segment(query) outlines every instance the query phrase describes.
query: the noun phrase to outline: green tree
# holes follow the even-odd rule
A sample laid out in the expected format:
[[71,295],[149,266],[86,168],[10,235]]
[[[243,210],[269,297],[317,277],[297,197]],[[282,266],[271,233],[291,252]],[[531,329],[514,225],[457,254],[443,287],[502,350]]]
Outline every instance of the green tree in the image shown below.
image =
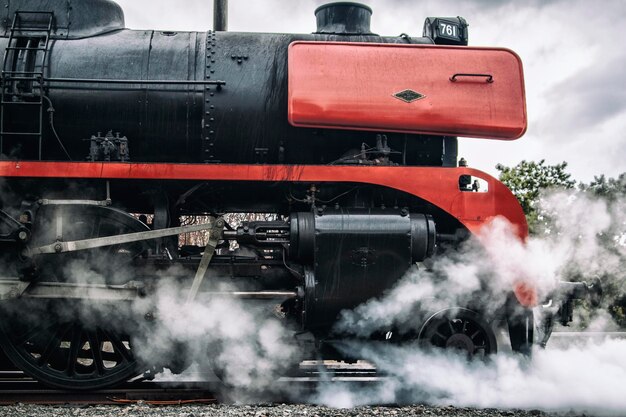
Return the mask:
[[579,188],[583,191],[590,192],[599,197],[606,199],[609,204],[615,202],[618,198],[626,196],[626,173],[622,173],[616,178],[606,178],[605,175],[595,176],[593,181],[588,184],[580,183]]
[[496,169],[500,171],[499,178],[513,193],[519,201],[527,218],[532,233],[538,219],[537,206],[539,197],[542,191],[553,188],[564,188],[569,189],[574,187],[577,182],[571,179],[571,174],[566,172],[567,162],[563,162],[555,165],[546,165],[544,160],[537,162],[523,160],[514,167],[508,167],[501,164],[496,165]]

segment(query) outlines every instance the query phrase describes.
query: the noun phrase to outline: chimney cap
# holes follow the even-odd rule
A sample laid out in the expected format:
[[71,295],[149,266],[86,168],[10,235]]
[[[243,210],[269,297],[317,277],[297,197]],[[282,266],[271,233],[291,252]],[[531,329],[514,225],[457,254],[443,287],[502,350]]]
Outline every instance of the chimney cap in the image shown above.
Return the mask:
[[361,3],[353,2],[333,2],[331,3],[327,3],[320,6],[316,8],[314,13],[317,14],[318,12],[319,11],[329,7],[335,7],[333,6],[343,7],[341,6],[350,7],[358,7],[366,10],[370,12],[371,13],[373,13],[372,9],[368,6]]

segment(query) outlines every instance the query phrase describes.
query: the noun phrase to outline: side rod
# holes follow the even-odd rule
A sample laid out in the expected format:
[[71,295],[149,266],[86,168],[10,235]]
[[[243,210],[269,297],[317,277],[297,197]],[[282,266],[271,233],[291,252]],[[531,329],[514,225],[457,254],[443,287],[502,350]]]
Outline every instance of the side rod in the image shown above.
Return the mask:
[[24,253],[25,256],[31,256],[41,254],[49,254],[71,252],[128,243],[154,239],[191,232],[212,229],[215,225],[217,219],[211,218],[209,222],[204,224],[185,226],[163,229],[140,232],[88,239],[73,241],[61,242],[61,241],[39,247],[27,249]]

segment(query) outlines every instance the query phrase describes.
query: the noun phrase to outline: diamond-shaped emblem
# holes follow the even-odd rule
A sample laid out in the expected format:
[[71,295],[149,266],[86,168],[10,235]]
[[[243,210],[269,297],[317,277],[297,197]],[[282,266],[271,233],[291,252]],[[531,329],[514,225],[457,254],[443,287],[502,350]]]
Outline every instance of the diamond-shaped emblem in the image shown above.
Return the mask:
[[407,89],[400,92],[393,94],[393,96],[399,99],[408,103],[424,98],[426,96],[410,89]]

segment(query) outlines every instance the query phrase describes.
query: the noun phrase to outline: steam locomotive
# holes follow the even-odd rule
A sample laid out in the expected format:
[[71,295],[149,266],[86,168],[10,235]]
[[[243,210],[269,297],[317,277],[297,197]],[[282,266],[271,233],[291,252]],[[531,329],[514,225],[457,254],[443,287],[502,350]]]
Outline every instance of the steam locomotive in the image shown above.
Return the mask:
[[[191,301],[207,296],[263,301],[277,307],[296,335],[312,335],[317,347],[336,336],[332,330],[339,313],[383,294],[414,266],[456,245],[500,215],[509,221],[523,240],[528,232],[522,208],[507,188],[493,177],[457,162],[457,136],[512,140],[526,132],[526,116],[522,67],[518,56],[506,49],[468,47],[468,25],[462,17],[427,17],[423,36],[382,37],[370,31],[370,7],[348,2],[326,4],[316,9],[317,31],[311,34],[271,34],[226,32],[173,32],[125,29],[122,9],[111,0],[10,1],[0,17],[0,49],[3,55],[0,96],[1,253],[2,264],[0,344],[11,363],[44,383],[64,389],[96,389],[117,384],[141,371],[132,349],[132,331],[111,325],[111,317],[87,320],[58,313],[54,305],[107,302],[118,307],[141,298],[149,298],[160,271],[176,266]],[[497,351],[492,321],[478,306],[453,306],[416,319],[414,339],[438,346],[459,348],[473,355]],[[511,289],[512,306],[499,318],[507,322],[512,350],[523,351],[533,342],[532,295]],[[270,220],[229,223],[231,213],[266,213]],[[181,245],[182,234],[204,231],[203,246]],[[94,281],[68,267],[80,262],[101,280]],[[184,220],[203,215],[207,222],[184,226]],[[215,280],[227,282],[232,290],[216,292]]]

